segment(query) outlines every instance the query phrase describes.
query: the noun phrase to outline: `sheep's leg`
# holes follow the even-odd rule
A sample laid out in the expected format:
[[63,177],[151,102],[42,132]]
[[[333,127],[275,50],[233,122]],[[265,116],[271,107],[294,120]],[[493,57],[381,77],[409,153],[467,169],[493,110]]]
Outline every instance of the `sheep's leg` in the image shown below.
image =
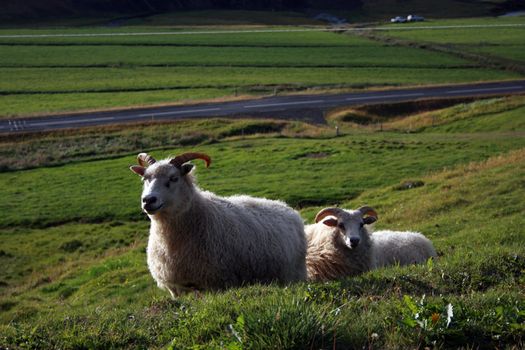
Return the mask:
[[172,285],[168,287],[167,288],[173,300],[185,293],[188,293],[193,292],[195,297],[198,299],[202,297],[201,293],[200,292],[197,288],[191,287],[187,287],[179,285]]
[[180,286],[175,285],[173,286],[166,287],[169,292],[172,299],[173,300],[177,300],[175,299],[183,293],[179,287]]
[[201,293],[201,291],[195,288],[196,289],[193,289],[195,299],[202,299],[203,297],[203,293]]
[[172,300],[175,300],[177,295],[179,294],[177,294],[169,288],[168,290],[170,294]]

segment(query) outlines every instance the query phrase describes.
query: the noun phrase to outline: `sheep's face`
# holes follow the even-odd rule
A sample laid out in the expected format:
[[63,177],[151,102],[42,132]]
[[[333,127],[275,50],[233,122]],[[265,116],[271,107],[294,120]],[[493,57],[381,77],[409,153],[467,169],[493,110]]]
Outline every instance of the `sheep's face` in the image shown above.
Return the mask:
[[329,217],[322,222],[324,225],[335,228],[346,246],[351,249],[356,249],[364,238],[363,236],[368,234],[364,227],[364,225],[370,224],[376,221],[376,217],[370,216],[363,218],[363,214],[358,210],[344,210],[344,212],[337,216],[333,216]]
[[164,211],[177,212],[183,211],[188,205],[190,200],[191,184],[192,180],[189,174],[193,168],[193,164],[185,164],[179,167],[170,164],[168,160],[162,160],[146,168],[138,166],[131,167],[131,170],[141,176],[143,181],[143,190],[141,198],[141,204],[142,210],[151,216],[164,212]]

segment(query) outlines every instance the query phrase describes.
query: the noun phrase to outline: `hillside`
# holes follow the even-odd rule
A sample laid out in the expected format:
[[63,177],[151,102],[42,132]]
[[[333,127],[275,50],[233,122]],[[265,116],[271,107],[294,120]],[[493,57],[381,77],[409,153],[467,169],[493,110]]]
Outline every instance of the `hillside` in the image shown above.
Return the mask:
[[195,1],[181,0],[51,0],[43,2],[38,0],[4,0],[2,4],[2,11],[0,18],[4,20],[21,21],[35,19],[57,19],[67,17],[89,17],[106,16],[115,17],[138,16],[142,17],[154,14],[176,11],[201,10],[234,10],[297,11],[306,12],[324,10],[335,11],[353,17],[384,19],[399,13],[412,13],[416,12],[426,16],[461,17],[496,15],[510,11],[524,8],[523,3],[517,0],[493,0],[487,1],[473,0],[463,1],[459,0],[435,1],[425,1],[423,6],[421,1],[411,0],[400,1],[390,0],[353,0],[349,1],[333,0],[326,1],[312,0],[235,1],[221,0],[201,0]]
[[[160,121],[153,117],[148,122],[33,133],[0,133],[0,349],[379,349],[525,349],[525,95],[458,99],[451,94],[449,98],[355,106],[322,111],[327,124],[315,125],[283,118],[279,111],[265,119],[259,116]],[[521,79],[525,76],[525,17],[462,18],[474,16],[492,16],[524,5],[522,0],[451,0],[433,1],[399,0],[328,1],[124,0],[3,0],[0,18],[0,117],[17,129],[14,118],[35,118],[42,115],[259,98],[263,96],[376,90],[446,84]],[[376,228],[420,231],[433,241],[439,256],[419,266],[394,266],[326,283],[301,282],[289,286],[255,285],[224,291],[185,295],[175,300],[158,288],[148,271],[146,260],[149,220],[140,210],[141,179],[128,170],[139,152],[147,151],[159,159],[187,151],[206,152],[214,160],[209,168],[195,162],[199,187],[224,196],[241,193],[286,201],[308,222],[326,205],[353,208],[368,204],[379,212]],[[349,19],[349,31],[325,31],[327,24],[312,17],[324,11]],[[421,23],[389,24],[384,19],[415,12],[432,18],[420,30],[404,30]],[[295,112],[298,118],[321,112],[314,108]],[[356,21],[367,23],[354,31]]]
[[[516,123],[511,132],[505,126],[510,119],[522,117],[523,96],[506,99],[493,99],[483,103],[493,111],[488,114],[475,103],[460,103],[436,111],[446,116],[452,107],[465,113],[457,118],[443,118],[441,124],[420,133],[388,132],[349,128],[342,137],[334,137],[332,128],[311,126],[296,122],[215,120],[139,126],[128,129],[111,128],[49,134],[38,137],[3,140],[1,150],[14,168],[0,174],[0,240],[0,311],[0,348],[188,348],[219,347],[231,349],[248,348],[354,348],[477,347],[520,348],[524,343],[525,301],[523,272],[525,268],[524,197],[525,148],[523,123]],[[423,231],[434,243],[440,257],[426,265],[388,268],[329,283],[299,283],[286,288],[275,286],[252,286],[219,293],[203,293],[198,299],[191,294],[173,301],[157,287],[147,271],[145,256],[148,222],[139,210],[140,180],[128,170],[139,150],[148,150],[158,157],[191,149],[210,153],[215,163],[208,169],[198,166],[197,175],[201,186],[223,195],[240,192],[283,199],[295,206],[309,221],[322,206],[337,204],[351,208],[366,204],[376,207],[380,217],[376,227]],[[458,123],[467,120],[474,133]],[[422,184],[414,188],[406,187],[406,181]]]
[[362,1],[358,0],[345,1],[335,0],[324,1],[314,0],[245,1],[207,0],[190,1],[186,0],[97,0],[52,0],[44,2],[36,0],[29,0],[21,2],[16,0],[5,0],[3,6],[2,17],[10,19],[25,18],[40,18],[45,17],[58,18],[62,16],[80,16],[85,15],[92,16],[97,14],[130,15],[146,15],[172,11],[205,10],[213,9],[224,10],[255,10],[278,11],[293,10],[309,8],[324,8],[353,9],[360,7]]
[[508,96],[510,97],[491,98],[476,100],[469,99],[463,100],[459,99],[443,100],[426,100],[393,104],[382,104],[367,106],[360,106],[353,108],[344,108],[333,112],[327,117],[332,123],[336,123],[343,129],[394,130],[400,132],[421,132],[434,133],[438,132],[453,133],[496,132],[519,132],[525,128],[525,119],[521,118],[525,111],[525,101],[523,96]]

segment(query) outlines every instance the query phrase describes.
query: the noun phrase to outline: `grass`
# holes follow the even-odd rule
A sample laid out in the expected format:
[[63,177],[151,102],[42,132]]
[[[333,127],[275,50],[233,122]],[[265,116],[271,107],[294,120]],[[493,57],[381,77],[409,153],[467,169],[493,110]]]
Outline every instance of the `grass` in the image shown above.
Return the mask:
[[483,46],[479,48],[470,48],[470,51],[481,54],[499,57],[503,56],[504,58],[516,61],[520,63],[525,61],[525,57],[524,50],[525,45],[519,45],[513,46],[513,44],[508,45],[492,47],[489,45]]
[[[273,91],[276,86],[279,92],[304,91],[311,88],[336,89],[358,89],[375,87],[459,83],[520,78],[523,72],[503,65],[489,65],[478,57],[457,55],[457,50],[437,52],[428,47],[427,36],[431,42],[446,32],[467,46],[478,45],[478,31],[462,29],[410,31],[389,31],[388,35],[414,36],[416,44],[402,45],[396,42],[382,43],[357,35],[317,31],[300,31],[221,33],[233,28],[226,25],[212,28],[196,27],[154,27],[154,20],[149,24],[112,28],[82,27],[31,29],[0,29],[1,35],[116,34],[132,33],[141,35],[77,37],[1,37],[0,44],[4,53],[0,59],[0,73],[4,79],[0,83],[0,117],[5,118],[87,110],[95,108],[119,108],[178,103],[189,101],[232,97],[236,94],[256,95]],[[507,58],[508,64],[521,67],[521,28],[492,28],[487,35],[490,53],[476,52],[484,57],[504,55],[508,44],[514,48]],[[303,30],[303,27],[284,26],[276,23],[256,29],[271,30]],[[502,20],[493,23],[517,23],[519,19]],[[496,46],[490,38],[506,38]],[[169,35],[154,35],[155,32],[163,32]],[[166,14],[166,19],[179,16]],[[435,24],[459,23],[443,21]],[[197,34],[182,34],[189,31]]]
[[[311,30],[304,31],[304,28],[276,27],[261,28],[259,32],[236,30],[232,35],[227,27],[222,34],[220,28],[208,29],[190,27],[186,28],[131,27],[124,27],[112,29],[96,27],[97,28],[89,27],[85,28],[35,29],[6,29],[0,31],[1,35],[53,35],[127,33],[144,33],[144,35],[79,37],[46,37],[34,38],[30,37],[0,38],[0,43],[6,45],[22,44],[29,45],[133,45],[156,46],[161,45],[184,46],[269,47],[324,47],[358,45],[366,45],[367,41],[361,38],[350,38],[330,32]],[[159,33],[168,33],[164,35],[152,35],[147,33]],[[296,28],[297,32],[289,31]],[[198,34],[183,34],[187,32]]]
[[[185,67],[139,67],[135,68],[85,68],[81,69],[69,68],[58,69],[48,68],[1,68],[0,73],[5,78],[0,83],[1,102],[0,117],[5,118],[30,114],[41,114],[68,111],[75,111],[97,107],[128,107],[132,105],[146,105],[175,103],[187,100],[205,99],[233,96],[232,91],[237,91],[242,94],[257,94],[261,91],[273,91],[275,86],[279,91],[290,89],[306,89],[316,87],[336,87],[357,88],[377,86],[393,86],[425,84],[430,81],[441,84],[506,79],[520,77],[516,73],[482,69],[461,68],[453,69],[427,68],[285,68]],[[45,78],[51,75],[55,78],[52,81]],[[100,105],[96,102],[100,98]]]
[[522,132],[525,128],[524,121],[522,117],[525,106],[525,96],[519,95],[510,97],[485,99],[476,101],[468,100],[436,100],[409,102],[393,104],[365,106],[337,110],[328,116],[332,124],[338,124],[342,130],[361,128],[402,131],[407,132],[423,132],[433,133],[437,132],[452,133],[493,132]]
[[235,89],[224,88],[188,88],[184,89],[116,92],[115,91],[107,92],[46,94],[41,93],[6,95],[0,95],[1,113],[1,118],[9,118],[19,116],[28,116],[43,115],[79,111],[107,110],[116,108],[149,106],[153,105],[195,103],[196,101],[219,100],[223,98],[233,99],[236,93]]
[[[522,53],[525,49],[525,42],[524,38],[525,30],[525,19],[522,17],[510,17],[506,18],[488,18],[476,19],[444,20],[432,22],[424,25],[435,26],[443,26],[466,25],[476,26],[489,25],[521,25],[516,27],[461,28],[445,29],[434,28],[418,30],[387,31],[389,36],[411,41],[411,42],[422,43],[429,45],[436,44],[449,46],[452,50],[470,52],[487,56],[490,58],[499,58],[513,60],[523,65],[524,57]],[[414,26],[422,25],[416,23],[411,25]]]
[[[449,133],[468,132],[486,132],[499,131],[504,132],[521,131],[525,130],[525,124],[522,117],[525,108],[524,99],[521,97],[498,99],[492,99],[481,102],[475,102],[467,105],[463,104],[426,115],[419,116],[423,119],[432,119],[433,126],[426,124],[425,132],[445,132]],[[418,121],[414,120],[413,128],[419,128]]]
[[[414,74],[415,68],[320,68],[316,69],[306,68],[260,68],[255,70],[250,68],[206,67],[171,67],[167,68],[153,67],[139,68],[110,68],[102,70],[94,68],[76,69],[71,68],[57,69],[8,68],[0,69],[0,73],[4,78],[0,84],[0,92],[4,94],[98,92],[110,92],[202,88],[210,89],[225,87],[230,88],[239,87],[243,88],[270,85],[292,85],[308,87],[323,85],[372,86],[379,85],[423,84],[431,80],[436,83],[446,83],[518,78],[518,74],[482,69],[451,69],[419,68]],[[51,74],[60,84],[44,79]]]
[[[521,17],[479,18],[469,18],[442,20],[433,20],[428,22],[410,23],[402,26],[401,28],[409,29],[411,27],[429,27],[416,30],[396,30],[400,25],[390,24],[384,27],[393,29],[388,31],[389,35],[421,42],[429,42],[445,44],[458,44],[469,45],[474,47],[485,44],[523,44],[523,38],[522,34],[525,29],[522,25],[525,23],[525,18]],[[467,26],[464,28],[438,28],[443,26],[447,27],[462,26]],[[499,25],[510,25],[510,27],[493,27]]]
[[[220,144],[203,145],[198,147],[217,161],[213,170],[200,170],[200,183],[205,187],[223,195],[249,191],[256,195],[283,199],[294,206],[326,205],[357,196],[362,192],[381,184],[394,184],[408,176],[427,172],[460,163],[466,159],[481,160],[498,153],[523,146],[523,139],[510,139],[504,135],[498,136],[468,136],[463,138],[442,136],[436,137],[417,135],[404,136],[376,135],[352,135],[333,140],[255,139],[248,142],[242,140],[233,142],[227,146]],[[9,173],[1,177],[0,195],[4,199],[0,209],[5,215],[0,220],[0,227],[19,226],[45,226],[74,221],[95,222],[117,220],[140,220],[137,197],[139,192],[127,190],[139,185],[138,178],[133,177],[127,168],[135,162],[134,155],[123,158],[89,162]],[[362,163],[351,175],[344,172],[348,164]],[[180,152],[181,147],[156,153],[160,156]],[[323,169],[330,166],[336,175],[328,177],[322,175]],[[328,157],[317,159],[308,156],[320,152],[328,153]],[[288,179],[286,188],[282,188],[282,175],[286,171]],[[383,169],[383,173],[370,175],[379,166]],[[36,194],[34,188],[46,188],[45,192]],[[313,179],[318,186],[307,186]],[[309,170],[307,176],[302,175],[306,166]],[[265,183],[264,187],[256,188],[261,181]],[[272,154],[272,158],[267,160],[267,154]]]
[[[203,66],[278,67],[401,67],[417,67],[446,68],[468,67],[470,62],[443,54],[434,54],[423,50],[384,46],[371,42],[362,46],[352,45],[331,48],[297,47],[241,47],[233,49],[222,47],[206,47],[192,46],[188,47],[162,46],[155,48],[156,56],[151,56],[152,48],[143,46],[116,46],[110,49],[104,46],[81,45],[73,46],[6,46],[2,48],[3,54],[0,60],[0,67],[32,67],[45,68],[86,67],[173,66]],[[392,57],[403,57],[403,60],[392,62]]]
[[488,113],[485,115],[478,118],[476,125],[472,129],[469,123],[472,122],[467,119],[452,123],[447,126],[441,126],[435,131],[458,132],[466,132],[467,130],[477,132],[489,132],[494,130],[507,131],[525,130],[525,122],[522,117],[525,113],[525,106],[521,106],[507,113],[505,112]]
[[191,121],[180,121],[173,123],[161,123],[139,124],[132,126],[117,126],[87,129],[60,131],[48,134],[21,135],[17,138],[6,137],[0,140],[0,169],[4,171],[28,169],[38,167],[54,165],[62,165],[74,162],[128,155],[132,152],[138,153],[144,149],[157,149],[169,146],[174,148],[218,142],[220,140],[248,137],[274,136],[279,137],[325,137],[333,135],[333,130],[314,126],[300,122],[288,121],[228,119],[218,119],[210,120],[203,119]]
[[[0,275],[1,287],[0,345],[7,347],[87,348],[286,348],[333,347],[351,348],[480,347],[519,348],[523,346],[525,298],[523,294],[525,259],[523,223],[525,148],[522,137],[510,137],[496,130],[486,134],[450,135],[442,131],[431,134],[361,133],[330,139],[284,139],[259,135],[257,139],[220,139],[218,143],[197,147],[211,154],[215,161],[211,168],[198,173],[202,187],[220,192],[274,193],[277,197],[290,200],[290,193],[306,198],[312,196],[322,203],[301,210],[309,221],[324,202],[339,203],[346,208],[368,203],[379,211],[378,228],[421,230],[434,242],[440,258],[425,265],[380,269],[360,276],[327,283],[300,283],[287,287],[257,285],[215,293],[205,293],[199,298],[189,295],[173,301],[155,286],[146,268],[144,251],[148,224],[144,218],[116,218],[116,203],[138,214],[139,181],[126,168],[133,156],[1,174],[3,207],[0,258],[4,267]],[[40,217],[41,224],[58,214],[71,221],[44,228],[30,228],[16,216],[24,210]],[[107,208],[102,223],[75,223],[78,213],[84,219],[92,216],[94,204]],[[425,185],[401,192],[396,185],[407,179],[418,179]],[[360,188],[355,196],[336,199],[329,193],[345,191],[353,186]],[[329,158],[304,158],[304,153],[329,152]],[[233,126],[209,121],[209,129],[227,130]],[[16,212],[3,204],[19,201],[25,203]],[[329,168],[331,173],[330,180],[323,184],[323,175]],[[154,154],[176,153],[180,150],[165,149]],[[296,188],[293,181],[302,178],[302,185]],[[28,198],[30,194],[37,200],[34,207]],[[12,188],[18,188],[17,198],[11,195]],[[284,180],[294,191],[282,187]],[[74,198],[83,199],[78,207]],[[464,108],[477,108],[473,103]]]

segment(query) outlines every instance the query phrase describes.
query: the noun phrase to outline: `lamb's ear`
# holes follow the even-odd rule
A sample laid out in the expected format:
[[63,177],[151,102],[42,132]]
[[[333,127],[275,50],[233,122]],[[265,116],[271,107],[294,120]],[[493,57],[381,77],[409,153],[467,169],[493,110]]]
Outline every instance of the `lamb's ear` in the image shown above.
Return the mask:
[[141,166],[137,165],[132,165],[134,166],[130,166],[130,170],[136,174],[142,177],[144,176],[145,168]]
[[363,219],[365,225],[369,225],[377,221],[377,218],[373,216],[368,216]]
[[327,219],[321,222],[325,225],[330,227],[334,227],[337,226],[337,220],[332,218],[328,218],[330,219]]
[[185,163],[187,164],[183,164],[180,168],[181,176],[184,176],[191,172],[192,168],[193,170],[194,165],[190,163]]

